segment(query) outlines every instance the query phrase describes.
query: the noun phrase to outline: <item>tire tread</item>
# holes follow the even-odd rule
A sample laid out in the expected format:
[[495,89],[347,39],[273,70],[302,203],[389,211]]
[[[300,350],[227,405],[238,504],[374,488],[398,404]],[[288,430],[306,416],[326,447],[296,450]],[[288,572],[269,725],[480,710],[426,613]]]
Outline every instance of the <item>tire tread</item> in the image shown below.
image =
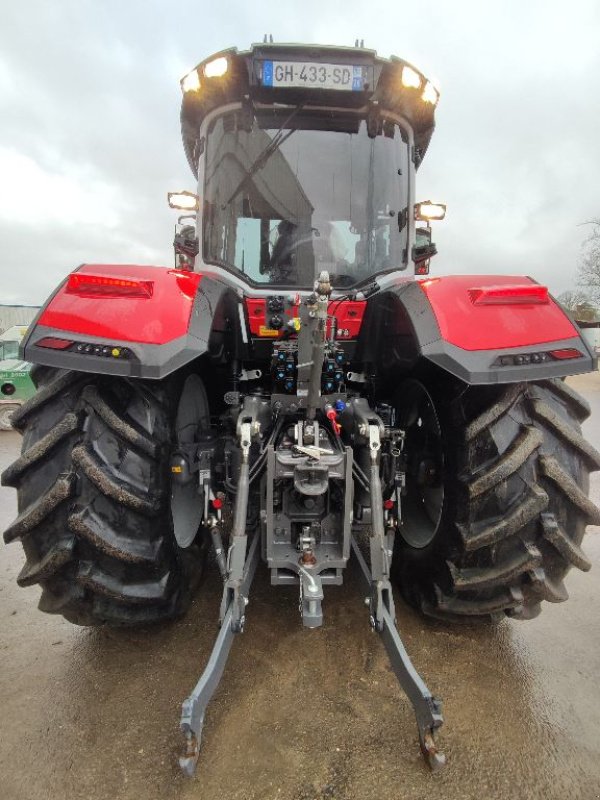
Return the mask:
[[17,582],[23,586],[41,585],[40,610],[61,615],[73,623],[87,625],[135,625],[167,620],[181,615],[192,598],[191,586],[202,564],[203,549],[195,545],[184,552],[178,549],[170,527],[168,456],[173,419],[173,392],[158,382],[151,384],[128,379],[108,380],[100,376],[42,368],[32,376],[39,386],[38,393],[20,409],[16,425],[23,434],[23,454],[3,473],[3,483],[18,488],[19,514],[3,535],[7,543],[20,538],[27,558]]
[[587,402],[561,379],[532,383],[519,383],[492,390],[486,387],[457,387],[455,398],[437,397],[437,411],[446,421],[446,457],[453,466],[447,472],[445,491],[450,500],[445,500],[438,541],[433,541],[427,553],[411,555],[408,547],[398,549],[398,558],[409,559],[404,566],[399,560],[396,573],[405,598],[428,615],[453,621],[478,617],[531,619],[538,615],[542,602],[559,603],[569,598],[563,579],[572,565],[586,572],[592,565],[580,546],[587,524],[600,525],[600,511],[587,495],[589,472],[600,469],[600,454],[582,435],[579,424],[591,413]]

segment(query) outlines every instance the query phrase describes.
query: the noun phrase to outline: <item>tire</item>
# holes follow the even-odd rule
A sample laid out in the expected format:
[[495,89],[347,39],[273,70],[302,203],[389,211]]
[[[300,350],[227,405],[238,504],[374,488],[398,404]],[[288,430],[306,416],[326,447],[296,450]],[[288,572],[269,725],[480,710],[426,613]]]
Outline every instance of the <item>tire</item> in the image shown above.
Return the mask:
[[[429,470],[438,489],[439,513],[436,521],[436,507],[426,509],[433,522],[420,538],[410,535],[410,513],[405,527],[401,525],[396,536],[392,573],[405,599],[428,615],[451,620],[512,617],[527,620],[539,614],[541,601],[563,602],[568,596],[563,580],[571,565],[587,572],[592,566],[580,547],[587,523],[600,524],[600,511],[588,498],[589,472],[600,469],[600,455],[581,435],[580,423],[591,413],[586,401],[559,379],[497,387],[468,387],[447,381],[419,385],[431,400],[438,433],[436,441],[435,425],[431,423],[433,445],[428,445],[431,459],[438,460]],[[399,391],[396,403],[400,419],[408,422],[406,448],[410,445],[411,424],[415,426],[415,380]],[[407,470],[407,508],[411,489],[410,466]],[[421,408],[421,425],[428,418]]]
[[61,614],[70,622],[81,625],[138,625],[179,617],[186,610],[201,571],[205,549],[201,543],[180,550],[172,534],[169,464],[177,395],[172,384],[115,378],[37,367],[31,372],[39,392],[13,415],[13,426],[23,433],[22,456],[4,471],[2,484],[17,488],[19,516],[4,533],[6,543],[21,539],[27,560],[17,580],[20,586],[41,585],[42,591],[39,607],[42,611]]
[[19,404],[0,404],[0,431],[5,431],[12,430],[13,427],[12,422],[12,417],[15,412],[19,408]]

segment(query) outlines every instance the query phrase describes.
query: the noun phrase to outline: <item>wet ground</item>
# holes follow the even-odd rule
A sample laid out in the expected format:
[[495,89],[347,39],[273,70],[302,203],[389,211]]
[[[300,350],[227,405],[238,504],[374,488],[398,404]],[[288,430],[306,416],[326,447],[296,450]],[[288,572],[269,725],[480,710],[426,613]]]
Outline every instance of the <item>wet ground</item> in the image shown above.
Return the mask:
[[[211,577],[185,620],[167,628],[129,632],[78,628],[36,610],[39,588],[19,589],[14,581],[24,559],[18,544],[0,549],[0,800],[74,799],[190,800],[354,798],[463,800],[517,798],[591,800],[600,796],[600,535],[591,527],[583,547],[595,565],[591,573],[570,572],[566,582],[571,598],[566,604],[546,606],[540,618],[526,623],[506,620],[498,626],[450,627],[425,621],[397,601],[398,623],[409,652],[433,692],[443,696],[445,723],[440,739],[449,761],[444,773],[430,775],[420,757],[412,711],[390,671],[381,641],[370,632],[356,580],[326,592],[324,628],[313,632],[301,629],[295,591],[269,588],[265,569],[260,569],[248,611],[247,631],[235,642],[224,679],[207,716],[198,777],[185,780],[177,770],[179,704],[197,679],[212,645],[219,599],[219,581]],[[591,401],[595,413],[584,428],[589,440],[600,449],[600,374],[572,379],[571,383]],[[18,434],[0,434],[0,470],[14,459],[20,446]],[[16,504],[13,489],[0,489],[0,529],[14,517]],[[591,477],[593,498],[600,504],[600,472]]]

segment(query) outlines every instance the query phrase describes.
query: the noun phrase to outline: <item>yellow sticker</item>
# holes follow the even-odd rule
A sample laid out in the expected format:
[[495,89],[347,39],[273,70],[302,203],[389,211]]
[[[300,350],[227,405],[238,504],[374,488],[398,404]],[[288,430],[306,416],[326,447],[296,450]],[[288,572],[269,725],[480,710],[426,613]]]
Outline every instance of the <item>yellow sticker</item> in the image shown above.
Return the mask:
[[259,336],[277,337],[279,335],[279,331],[275,329],[271,329],[265,326],[260,325],[259,330]]

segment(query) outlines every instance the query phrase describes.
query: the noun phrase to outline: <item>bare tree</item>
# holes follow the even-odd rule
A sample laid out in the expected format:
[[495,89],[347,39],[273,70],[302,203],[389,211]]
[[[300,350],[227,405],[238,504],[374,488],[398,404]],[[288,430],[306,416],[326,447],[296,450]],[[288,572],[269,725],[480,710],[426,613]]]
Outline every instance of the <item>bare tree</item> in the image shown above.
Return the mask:
[[592,231],[582,244],[582,252],[580,264],[578,270],[578,285],[584,288],[590,299],[600,304],[600,219],[599,217],[582,224],[592,225]]
[[570,313],[575,313],[579,306],[590,305],[590,297],[586,292],[579,290],[574,290],[572,291],[566,291],[559,295],[556,298],[561,305]]

